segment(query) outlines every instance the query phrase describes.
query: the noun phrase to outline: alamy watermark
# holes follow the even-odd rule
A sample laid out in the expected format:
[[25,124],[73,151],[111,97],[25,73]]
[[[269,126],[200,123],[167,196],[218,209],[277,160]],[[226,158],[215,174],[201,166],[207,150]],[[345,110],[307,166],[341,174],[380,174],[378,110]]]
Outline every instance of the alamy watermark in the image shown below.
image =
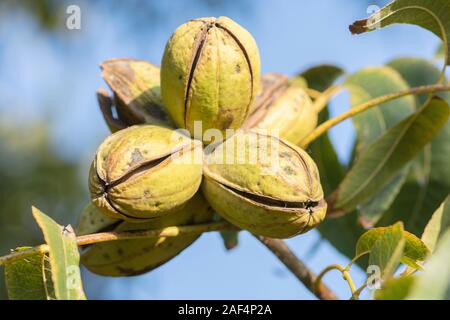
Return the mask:
[[[379,6],[375,5],[369,5],[366,11],[370,16],[367,20],[366,24],[368,29],[373,30],[380,29],[381,27],[382,14],[381,9]],[[389,12],[385,13],[383,13],[383,17],[389,14]],[[388,10],[387,8],[383,8],[384,11]]]
[[369,290],[377,290],[381,288],[381,270],[379,266],[377,265],[369,265],[366,271],[368,277],[366,281],[366,285]]
[[66,22],[66,28],[69,30],[80,30],[81,28],[81,8],[77,5],[69,5],[66,9],[66,15],[67,13]]

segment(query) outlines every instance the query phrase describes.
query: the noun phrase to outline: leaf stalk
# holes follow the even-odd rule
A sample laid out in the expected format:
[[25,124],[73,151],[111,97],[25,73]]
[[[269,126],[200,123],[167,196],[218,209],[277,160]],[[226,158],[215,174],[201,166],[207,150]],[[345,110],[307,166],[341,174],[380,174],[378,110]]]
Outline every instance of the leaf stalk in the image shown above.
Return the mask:
[[407,90],[397,92],[381,96],[360,104],[337,116],[322,123],[300,142],[300,147],[304,148],[331,128],[345,120],[363,112],[371,108],[387,102],[393,100],[409,95],[413,95],[427,93],[433,93],[446,91],[450,91],[450,86],[442,84],[436,84],[432,85],[429,85],[414,87]]

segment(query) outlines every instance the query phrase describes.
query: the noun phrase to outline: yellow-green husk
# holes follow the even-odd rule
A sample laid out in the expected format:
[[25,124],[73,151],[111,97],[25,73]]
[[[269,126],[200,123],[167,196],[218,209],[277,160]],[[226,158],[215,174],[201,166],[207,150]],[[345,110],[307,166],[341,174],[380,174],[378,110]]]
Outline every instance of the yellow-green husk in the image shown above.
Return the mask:
[[[324,219],[326,211],[326,203],[324,199],[318,171],[314,162],[305,151],[280,139],[251,131],[243,131],[226,140],[205,157],[204,174],[202,189],[206,198],[214,210],[224,218],[239,227],[248,230],[254,234],[277,238],[288,238],[307,231],[314,227]],[[256,152],[270,145],[276,146],[272,149],[267,147],[267,154],[257,158],[257,161],[250,161],[252,157],[251,152]],[[237,151],[243,151],[244,157],[238,158]],[[234,159],[231,163],[226,159]]]

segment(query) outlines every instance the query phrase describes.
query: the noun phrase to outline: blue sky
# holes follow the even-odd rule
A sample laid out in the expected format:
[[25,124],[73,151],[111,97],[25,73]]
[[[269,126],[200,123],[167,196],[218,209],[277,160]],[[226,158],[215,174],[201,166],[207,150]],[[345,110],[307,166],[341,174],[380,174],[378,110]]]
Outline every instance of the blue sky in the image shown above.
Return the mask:
[[[383,5],[388,1],[330,0],[303,1],[273,0],[250,0],[238,3],[227,2],[216,5],[205,5],[203,1],[159,1],[146,12],[141,12],[138,19],[131,15],[132,11],[121,11],[118,2],[111,2],[111,7],[74,0],[70,4],[79,4],[82,14],[82,29],[73,31],[61,30],[54,34],[42,31],[30,17],[20,11],[1,17],[0,22],[0,116],[24,127],[35,121],[43,121],[49,124],[54,149],[62,155],[78,163],[80,167],[80,178],[85,182],[91,158],[100,142],[109,134],[97,107],[94,90],[104,85],[97,65],[103,60],[119,57],[133,57],[159,64],[166,40],[177,26],[189,19],[198,17],[227,15],[248,29],[256,39],[260,50],[263,72],[275,71],[291,75],[311,66],[323,63],[337,64],[350,73],[363,67],[380,65],[398,56],[415,56],[431,58],[439,42],[435,36],[414,26],[397,26],[358,36],[352,36],[346,27],[355,20],[367,16],[366,10],[369,4]],[[84,278],[88,297],[120,299],[217,299],[221,298],[266,299],[300,299],[313,297],[283,266],[269,251],[247,233],[242,232],[239,247],[231,252],[225,251],[217,234],[206,234],[176,258],[151,273],[139,277],[115,279],[99,277],[85,271]],[[320,241],[318,233],[313,231],[287,241],[293,249],[315,272],[332,263],[344,264],[348,261],[325,241]],[[341,160],[346,161],[354,138],[351,122],[347,121],[330,131]],[[349,297],[347,286],[339,274],[331,273],[324,280],[342,297]],[[348,109],[348,98],[344,93],[332,102],[331,113],[336,114]],[[359,283],[363,280],[363,271],[354,269],[355,281]],[[310,252],[319,243],[317,250]]]

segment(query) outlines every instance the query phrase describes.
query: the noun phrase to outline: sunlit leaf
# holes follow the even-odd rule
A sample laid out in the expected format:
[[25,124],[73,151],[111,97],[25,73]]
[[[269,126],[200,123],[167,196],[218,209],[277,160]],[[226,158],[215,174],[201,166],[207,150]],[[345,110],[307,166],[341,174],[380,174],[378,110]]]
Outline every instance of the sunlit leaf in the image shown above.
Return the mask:
[[33,215],[44,235],[45,240],[49,247],[49,256],[51,272],[51,276],[56,298],[60,300],[76,300],[85,299],[85,295],[83,291],[80,274],[79,265],[80,256],[79,255],[75,234],[70,226],[66,227],[61,226],[49,217],[37,209],[33,207]]
[[446,199],[441,205],[434,213],[430,220],[426,226],[424,231],[422,235],[422,241],[429,247],[432,252],[439,240],[447,230],[450,230],[450,194]]
[[450,299],[450,269],[448,264],[450,260],[450,228],[443,235],[438,244],[435,252],[425,267],[425,271],[417,279],[412,287],[410,292],[406,298],[416,300],[425,299]]
[[312,67],[304,71],[299,74],[300,77],[306,80],[308,87],[321,92],[325,90],[333,84],[336,79],[344,73],[342,69],[336,66],[324,64],[325,65],[320,65]]
[[405,270],[409,275],[409,272],[412,270],[423,270],[423,269],[422,265],[418,264],[417,262],[412,259],[409,258],[404,255],[401,259],[401,262],[407,266],[410,267]]
[[[410,87],[416,87],[424,85],[430,85],[438,83],[440,78],[440,70],[431,62],[423,58],[405,57],[394,59],[387,63],[387,66],[397,71]],[[429,96],[429,94],[421,94],[415,96],[416,102],[416,110],[423,105],[423,104]],[[449,92],[443,92],[434,94],[446,99],[450,96]]]
[[[405,245],[404,256],[414,261],[422,261],[426,258],[429,253],[429,250],[425,244],[418,238],[414,235],[406,231],[403,231],[403,236],[405,239]],[[356,244],[356,249],[355,256],[370,252],[378,239],[380,239],[385,233],[390,231],[393,227],[378,227],[367,231],[359,238]]]
[[[414,112],[415,108],[415,99],[411,96],[406,96],[372,108],[352,118],[353,123],[355,127],[357,136],[357,151],[361,151],[368,145],[380,137],[383,133]],[[410,87],[398,72],[389,67],[372,67],[370,68],[365,68],[349,76],[344,83],[350,94],[351,105],[355,106],[377,97],[396,92],[406,90]]]
[[394,225],[387,228],[375,241],[370,251],[369,262],[369,266],[379,266],[381,274],[383,280],[389,279],[393,274],[399,264],[404,251],[406,241],[404,235],[403,224],[399,222]]
[[[415,108],[415,99],[411,96],[407,96],[380,105],[370,109],[352,118],[356,131],[356,143],[355,156],[358,157],[359,153],[364,152],[364,148],[378,138],[385,132],[414,112]],[[377,97],[388,94],[409,89],[408,85],[398,72],[389,67],[373,67],[363,69],[349,76],[345,82],[345,86],[349,89],[351,105],[355,106]],[[364,227],[369,228],[375,225],[389,207],[404,183],[409,167],[405,167],[379,192],[366,203],[362,204],[359,209],[360,221]]]
[[340,208],[346,211],[350,211],[356,208],[358,204],[363,203],[383,188],[398,172],[406,163],[416,156],[419,151],[426,145],[447,121],[449,114],[449,107],[447,103],[441,99],[434,98],[423,108],[418,111],[389,130],[373,143],[367,147],[358,159],[339,187],[337,200],[335,207]]
[[381,289],[375,291],[374,296],[375,300],[401,300],[405,299],[414,283],[417,278],[410,276],[406,276],[404,277],[392,278],[388,280],[382,285]]
[[[426,29],[432,32],[444,41],[448,52],[450,48],[448,41],[450,38],[450,2],[447,0],[395,0],[379,10],[367,19],[356,21],[350,27],[350,31],[357,34],[375,30],[393,24],[399,23],[414,24]],[[450,64],[450,59],[447,63]]]
[[[54,295],[53,286],[50,277],[48,262],[48,256],[41,254],[38,254],[7,265],[5,267],[5,280],[9,299],[14,300],[48,300],[55,299]],[[21,247],[16,249],[15,251],[29,249],[29,247]]]
[[[423,229],[433,213],[445,199],[450,192],[450,170],[448,170],[448,160],[450,157],[450,123],[448,120],[443,128],[438,132],[428,145],[424,147],[411,163],[411,167],[410,172],[402,189],[388,211],[384,214],[383,219],[378,223],[381,225],[387,225],[399,220],[404,221],[406,229],[418,235],[422,233]],[[403,58],[390,61],[389,66],[397,70],[408,83],[411,87],[436,83],[439,79],[440,75],[439,69],[431,63],[423,59],[415,58]],[[420,94],[417,98],[417,109],[421,106],[429,96]],[[450,103],[450,92],[436,94]]]

